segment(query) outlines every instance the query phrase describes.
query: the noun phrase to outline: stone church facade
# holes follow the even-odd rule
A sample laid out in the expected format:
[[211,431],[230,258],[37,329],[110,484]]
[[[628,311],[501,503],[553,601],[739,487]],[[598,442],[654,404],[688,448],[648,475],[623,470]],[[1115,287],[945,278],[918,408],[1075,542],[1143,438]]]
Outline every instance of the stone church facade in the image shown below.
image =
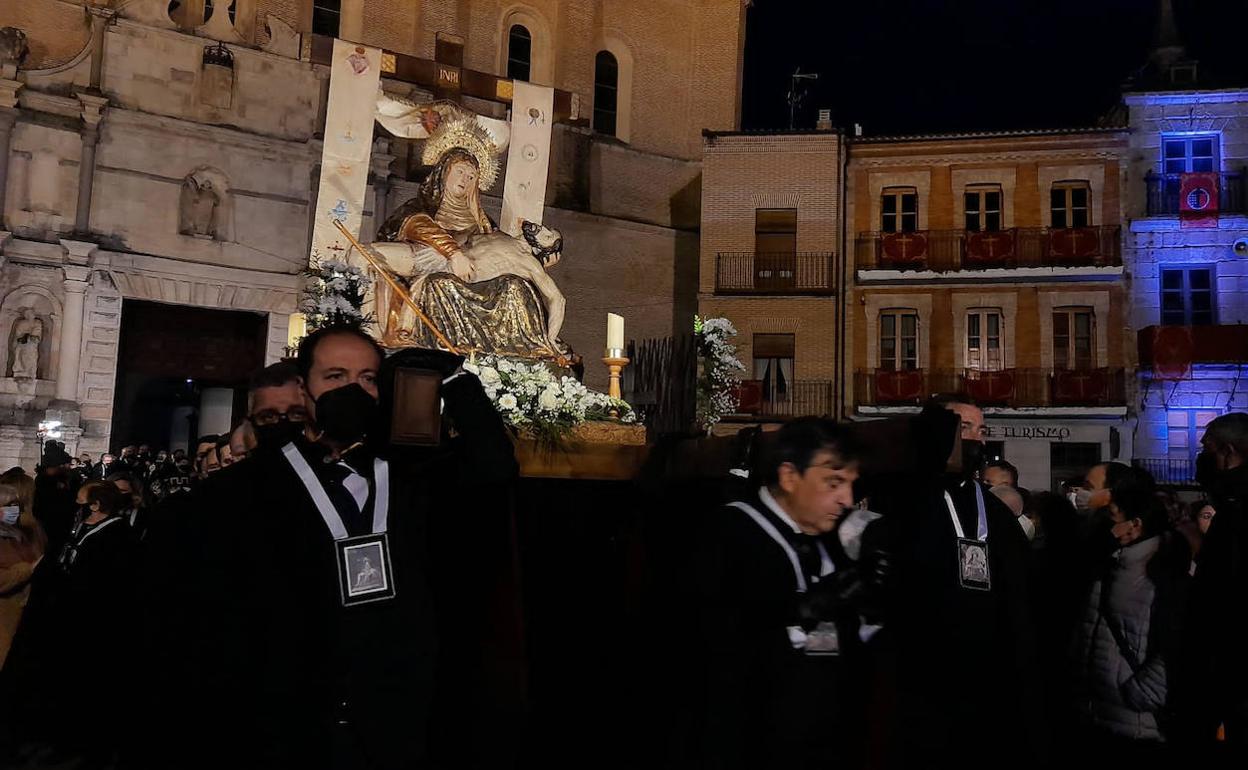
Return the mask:
[[[136,302],[236,311],[261,317],[265,333],[257,366],[283,356],[308,254],[329,71],[309,61],[303,41],[313,28],[313,0],[147,0],[26,0],[0,7],[0,330],[0,467],[36,464],[38,423],[58,419],[67,449],[96,455],[129,438],[112,435],[126,306]],[[686,327],[695,308],[701,188],[701,130],[738,128],[745,3],[740,0],[648,0],[626,3],[544,0],[513,4],[488,0],[316,0],[317,8],[334,7],[338,36],[413,56],[433,59],[438,34],[463,42],[464,67],[505,77],[517,58],[516,35],[528,34],[528,79],[573,93],[588,119],[556,127],[545,220],[562,231],[568,248],[554,275],[569,299],[565,339],[586,357],[586,381],[601,386],[606,376],[596,365],[606,311],[625,314],[631,338],[658,337]],[[419,146],[377,133],[363,236],[417,189]],[[608,131],[595,129],[594,98],[614,100]],[[429,95],[408,84],[383,78],[386,90],[419,98]],[[604,50],[614,59],[612,91],[599,81]],[[503,105],[467,102],[475,110],[502,115]],[[501,180],[485,202],[496,217]]]

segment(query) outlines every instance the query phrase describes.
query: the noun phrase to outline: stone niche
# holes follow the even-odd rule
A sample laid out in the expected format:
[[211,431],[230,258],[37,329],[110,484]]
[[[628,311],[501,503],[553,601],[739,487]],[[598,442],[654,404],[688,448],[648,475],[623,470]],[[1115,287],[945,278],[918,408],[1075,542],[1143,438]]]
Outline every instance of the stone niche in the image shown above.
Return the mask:
[[184,178],[179,200],[178,231],[183,235],[206,240],[233,241],[233,208],[228,179],[220,170],[204,166],[196,169]]
[[60,303],[44,286],[26,285],[12,289],[0,304],[0,329],[4,330],[5,345],[0,350],[0,364],[3,368],[5,378],[13,378],[18,331],[25,330],[26,326],[19,326],[19,321],[24,320],[24,310],[31,309],[34,320],[39,322],[38,334],[42,335],[38,346],[37,380],[53,380],[55,376],[53,354],[54,341],[59,333]]
[[35,400],[46,401],[55,390],[56,360],[61,323],[61,302],[44,286],[29,284],[17,287],[8,293],[0,304],[0,328],[3,334],[4,345],[0,347],[0,367],[4,374],[0,384],[0,406],[21,409],[33,407],[41,408],[43,404],[35,404]]

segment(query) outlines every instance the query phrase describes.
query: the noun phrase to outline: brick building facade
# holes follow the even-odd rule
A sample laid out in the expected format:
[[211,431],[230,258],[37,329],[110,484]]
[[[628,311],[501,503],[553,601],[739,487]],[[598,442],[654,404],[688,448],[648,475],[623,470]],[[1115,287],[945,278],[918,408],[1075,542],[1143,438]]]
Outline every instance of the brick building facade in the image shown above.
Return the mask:
[[840,329],[832,296],[836,287],[841,218],[843,139],[838,133],[832,131],[780,134],[707,133],[703,158],[704,176],[699,295],[699,311],[703,316],[728,316],[738,329],[737,348],[752,384],[744,395],[744,409],[772,416],[831,413],[833,409]]
[[912,411],[928,393],[965,391],[985,407],[991,453],[1019,466],[1023,487],[1049,489],[1098,461],[1130,456],[1129,435],[1124,435],[1128,373],[1134,364],[1126,320],[1126,289],[1120,247],[1122,217],[1120,188],[1128,138],[1122,129],[856,139],[850,146],[847,207],[852,282],[845,294],[850,351],[843,374],[851,394],[847,411],[857,418]]

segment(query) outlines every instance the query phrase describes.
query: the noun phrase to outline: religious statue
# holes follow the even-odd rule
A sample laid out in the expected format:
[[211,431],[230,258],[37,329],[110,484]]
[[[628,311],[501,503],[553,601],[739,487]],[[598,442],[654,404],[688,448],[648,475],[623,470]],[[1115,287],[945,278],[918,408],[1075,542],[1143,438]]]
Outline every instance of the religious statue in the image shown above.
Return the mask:
[[216,239],[219,235],[221,200],[220,192],[215,187],[211,178],[201,173],[191,173],[184,181],[180,199],[179,216],[179,233],[202,238]]
[[14,323],[11,354],[12,358],[12,374],[15,379],[36,379],[38,374],[39,350],[43,334],[43,323],[35,316],[33,308],[27,307],[22,310],[21,317]]
[[[545,270],[561,258],[563,243],[559,232],[530,221],[520,223],[516,237],[500,230],[481,207],[481,192],[494,185],[499,171],[499,155],[506,146],[506,124],[478,117],[450,104],[394,106],[388,102],[378,108],[382,125],[403,136],[427,136],[422,158],[431,169],[416,195],[384,222],[370,251],[381,258],[429,320],[457,347],[465,350],[566,361],[572,352],[558,337],[564,318],[565,298]],[[402,298],[386,282],[378,281],[372,310],[384,345],[434,347],[437,341]]]
[[26,33],[21,29],[14,27],[1,27],[0,32],[0,78],[11,78],[15,77],[17,69],[22,63],[29,52]]

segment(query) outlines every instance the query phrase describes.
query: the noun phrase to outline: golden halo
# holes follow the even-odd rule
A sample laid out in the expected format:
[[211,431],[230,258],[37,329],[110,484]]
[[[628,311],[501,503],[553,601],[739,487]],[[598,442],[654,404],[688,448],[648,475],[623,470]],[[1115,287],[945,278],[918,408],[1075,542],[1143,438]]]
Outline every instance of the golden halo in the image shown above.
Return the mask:
[[476,118],[457,118],[441,125],[426,141],[422,153],[422,163],[431,166],[439,162],[443,155],[451,149],[460,148],[472,154],[479,166],[479,175],[478,186],[483,191],[489,190],[497,179],[500,168],[498,147],[489,132],[477,123]]

